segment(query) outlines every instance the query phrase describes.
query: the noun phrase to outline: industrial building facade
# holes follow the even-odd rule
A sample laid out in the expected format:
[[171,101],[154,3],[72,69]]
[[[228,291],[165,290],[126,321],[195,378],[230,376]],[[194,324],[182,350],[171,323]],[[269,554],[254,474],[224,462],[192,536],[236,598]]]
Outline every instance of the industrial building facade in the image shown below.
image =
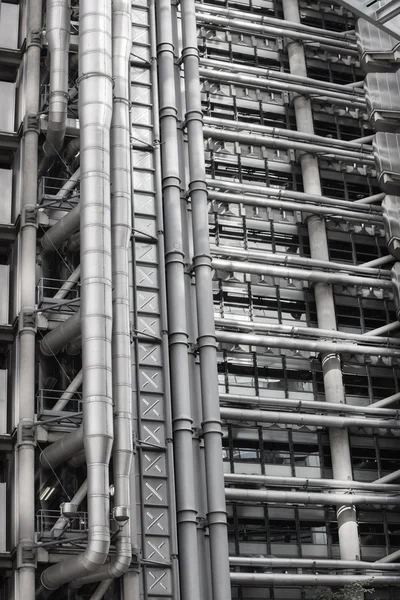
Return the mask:
[[[400,592],[400,370],[400,142],[400,32],[396,2],[289,0],[17,0],[1,1],[0,12],[0,600],[164,600],[326,600],[329,590],[348,589],[355,599],[396,600]],[[375,591],[354,591],[354,581]]]

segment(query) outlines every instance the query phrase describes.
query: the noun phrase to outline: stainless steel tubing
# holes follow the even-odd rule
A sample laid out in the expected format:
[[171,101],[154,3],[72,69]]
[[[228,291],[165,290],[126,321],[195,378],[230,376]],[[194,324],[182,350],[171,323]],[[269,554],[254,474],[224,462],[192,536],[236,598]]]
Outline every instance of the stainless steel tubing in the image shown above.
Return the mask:
[[[332,261],[319,260],[292,254],[272,253],[263,252],[258,250],[245,250],[241,248],[233,247],[223,245],[217,246],[212,244],[211,250],[215,255],[230,256],[250,259],[264,263],[282,263],[286,265],[313,267],[335,271],[339,271],[352,273],[364,273],[371,276],[375,275],[390,278],[391,274],[391,270],[384,270],[376,268],[368,268],[363,265],[354,265],[346,263],[339,263]],[[391,324],[389,331],[393,329],[395,324]],[[370,331],[369,333],[364,335],[371,335]],[[389,327],[385,325],[384,328]]]
[[[51,534],[53,538],[58,538],[65,530],[68,526],[69,522],[69,518],[63,515],[61,515],[58,519],[54,525],[51,530]],[[85,480],[70,501],[70,502],[78,507],[83,501],[87,494],[87,480]]]
[[231,556],[229,560],[231,566],[246,566],[254,568],[265,568],[312,569],[330,569],[334,570],[339,569],[374,570],[386,571],[387,570],[396,571],[400,569],[400,564],[393,564],[380,562],[352,561],[346,561],[331,559],[284,558],[266,557],[251,557]]
[[79,229],[80,219],[80,204],[77,204],[74,208],[69,211],[65,216],[60,219],[46,232],[41,241],[42,247],[45,251],[57,251],[67,239]]
[[226,483],[248,483],[261,486],[298,487],[304,487],[312,489],[323,489],[325,488],[333,490],[344,489],[355,491],[356,490],[364,490],[382,492],[400,492],[400,485],[395,485],[373,482],[345,481],[341,481],[333,479],[326,479],[283,476],[275,476],[251,474],[231,473],[225,473],[224,478]]
[[56,199],[61,199],[67,196],[71,192],[75,189],[80,180],[80,168],[78,168],[71,176],[59,191],[56,195]]
[[83,449],[84,444],[83,431],[82,427],[80,427],[72,432],[63,436],[57,441],[48,446],[40,453],[40,463],[43,468],[48,469],[54,469],[62,463],[74,456]]
[[242,319],[235,319],[227,317],[219,317],[217,312],[214,320],[218,328],[234,329],[264,334],[279,333],[287,335],[291,337],[311,337],[323,339],[331,338],[337,340],[341,339],[371,344],[377,344],[382,345],[382,341],[386,345],[392,345],[396,346],[400,345],[400,338],[383,338],[361,334],[356,334],[344,332],[337,330],[331,330],[315,328],[305,326],[301,327],[261,322]]
[[[301,142],[291,139],[285,139],[259,135],[252,133],[245,133],[224,129],[209,127],[203,127],[203,133],[204,137],[223,141],[228,141],[282,150],[287,150],[292,149],[298,151],[307,152],[315,154],[321,154],[324,158],[364,164],[375,164],[374,159],[371,155],[340,148],[330,148],[324,145],[319,145],[312,143]],[[251,129],[250,125],[247,129]]]
[[109,562],[103,565],[94,573],[74,581],[74,587],[97,581],[107,580],[122,576],[129,568],[132,556],[130,529],[130,474],[133,454],[132,435],[132,399],[129,296],[128,253],[131,230],[131,187],[130,142],[129,61],[131,46],[131,0],[112,0],[112,69],[114,85],[113,94],[113,112],[111,124],[111,216],[113,303],[112,354],[114,418],[114,429],[115,433],[113,449],[114,481],[114,518],[119,522],[120,528],[115,541],[116,551]]
[[[27,6],[27,20],[24,87],[25,93],[25,125],[22,146],[22,158],[21,229],[20,280],[24,283],[21,287],[18,342],[19,364],[17,371],[19,395],[19,411],[16,416],[19,428],[32,426],[35,416],[35,341],[36,331],[32,324],[31,315],[35,308],[36,292],[36,246],[37,228],[36,219],[29,216],[36,214],[37,202],[38,148],[39,129],[36,125],[39,113],[40,60],[41,52],[42,0],[31,0]],[[18,445],[17,468],[18,485],[16,496],[17,507],[16,522],[18,522],[18,546],[23,558],[25,548],[31,550],[35,542],[35,443],[30,437],[22,436]],[[25,600],[33,600],[35,596],[35,565],[29,560],[22,559],[18,564],[17,588],[16,594]]]
[[65,157],[67,161],[68,162],[73,160],[80,151],[80,147],[81,143],[80,137],[76,137],[70,141],[66,147],[65,152]]
[[256,396],[231,394],[220,394],[220,400],[223,405],[235,403],[253,405],[265,408],[286,408],[294,410],[303,410],[344,413],[375,415],[379,417],[397,417],[398,411],[393,409],[379,408],[374,404],[367,406],[354,406],[349,404],[329,402],[323,402],[307,400],[297,400],[285,398],[272,398]]
[[110,579],[101,582],[93,593],[90,599],[91,600],[101,600],[111,585],[113,581],[114,580]]
[[[260,186],[252,184],[244,184],[236,182],[232,180],[212,179],[207,178],[206,181],[208,187],[213,189],[218,188],[231,190],[255,194],[263,199],[266,196],[280,199],[284,198],[288,198],[307,203],[320,204],[336,207],[341,207],[356,211],[362,211],[371,214],[381,214],[383,210],[381,206],[370,206],[368,203],[363,205],[357,202],[347,201],[332,198],[324,196],[291,190]],[[382,201],[385,194],[378,195]],[[253,200],[257,202],[257,196]]]
[[248,502],[268,503],[291,504],[318,505],[353,506],[363,504],[370,504],[384,506],[395,506],[400,505],[400,495],[390,495],[342,493],[324,493],[272,490],[225,488],[226,500],[235,502],[239,501]]
[[377,401],[372,404],[371,407],[378,408],[383,408],[392,404],[394,404],[399,401],[400,401],[400,392],[398,392],[386,398]]
[[196,12],[203,12],[213,14],[222,15],[226,17],[243,19],[258,23],[274,25],[284,28],[288,28],[292,31],[298,31],[316,34],[322,37],[331,37],[347,39],[351,41],[354,40],[354,35],[349,32],[333,32],[325,29],[313,27],[299,23],[286,21],[268,16],[260,15],[253,12],[248,12],[248,13],[230,8],[224,8],[219,6],[211,5],[207,3],[196,3]]
[[169,0],[157,0],[156,5],[157,35],[157,57],[158,61],[160,116],[163,200],[164,208],[166,270],[168,307],[171,388],[172,396],[177,514],[180,566],[180,585],[182,600],[200,600],[199,561],[197,543],[197,530],[193,448],[188,349],[188,336],[185,285],[185,259],[183,243],[180,186],[178,141],[177,133],[178,115],[176,104],[174,72],[175,52],[173,42],[171,15],[171,4]]
[[341,105],[353,108],[366,109],[365,101],[357,96],[347,94],[343,92],[342,93],[321,88],[320,89],[292,82],[288,77],[286,81],[277,80],[270,77],[256,77],[239,73],[225,72],[213,70],[205,68],[200,68],[200,74],[203,79],[211,81],[221,81],[230,84],[237,84],[253,88],[272,89],[281,92],[293,92],[305,95],[312,99],[316,98],[319,102],[324,101],[341,106]]
[[59,353],[68,343],[76,338],[80,335],[81,327],[81,316],[79,311],[64,321],[54,329],[50,330],[42,339],[40,343],[40,349],[43,355],[48,356],[53,356]]
[[110,192],[110,130],[112,109],[111,26],[111,0],[80,0],[79,46],[79,112],[81,139],[81,218],[80,222],[81,240],[81,314],[83,389],[83,433],[87,464],[88,494],[88,542],[85,551],[49,567],[42,574],[42,584],[45,588],[53,590],[68,582],[96,571],[107,559],[110,543],[109,502],[109,465],[113,436],[112,379],[111,375],[112,361],[111,343],[112,311]]
[[400,470],[397,470],[393,472],[376,480],[375,483],[382,484],[387,484],[400,478]]
[[77,391],[82,384],[83,373],[81,369],[71,382],[67,388],[63,393],[52,409],[54,411],[61,411],[65,408],[69,401]]
[[71,291],[76,285],[80,279],[81,270],[79,265],[71,274],[67,280],[63,284],[56,294],[54,295],[54,299],[58,299],[60,300],[65,298],[69,291]]
[[[377,564],[382,565],[382,566],[386,564],[387,565],[396,561],[400,558],[400,550],[396,550],[396,551],[376,561]],[[396,565],[391,565],[394,566]]]
[[232,273],[237,272],[261,275],[269,277],[278,277],[315,282],[347,286],[353,285],[384,289],[392,289],[392,282],[386,279],[357,276],[356,275],[335,273],[324,271],[286,267],[271,265],[265,265],[243,261],[235,261],[213,258],[212,263],[214,269]]
[[44,157],[39,168],[42,173],[48,165],[48,159],[57,156],[63,146],[66,129],[68,97],[68,57],[70,37],[70,0],[47,0],[46,19],[46,37],[50,54],[50,83],[49,106],[48,122],[45,142],[43,146]]
[[400,425],[400,419],[389,420],[372,418],[329,416],[272,411],[266,411],[254,409],[221,408],[221,418],[229,421],[242,422],[258,422],[278,424],[292,424],[308,426],[344,428],[355,427],[394,429],[399,429]]
[[281,210],[301,211],[313,214],[324,215],[334,218],[341,217],[349,221],[374,222],[379,223],[383,222],[382,215],[375,213],[371,213],[361,212],[335,207],[313,205],[300,203],[297,201],[290,201],[267,197],[255,197],[242,194],[235,194],[231,193],[210,191],[208,194],[209,200],[215,200],[220,202],[250,205],[255,206],[275,208]]
[[313,34],[312,32],[298,31],[284,27],[273,26],[264,22],[260,23],[246,20],[237,16],[231,18],[228,16],[216,16],[199,11],[196,14],[197,21],[204,24],[217,25],[219,29],[227,27],[231,31],[236,31],[252,33],[255,35],[264,36],[268,35],[313,42],[320,43],[324,43],[328,42],[330,46],[337,49],[340,54],[347,55],[347,51],[352,55],[358,55],[357,47],[355,43],[350,42],[343,38],[328,38]]
[[361,334],[363,337],[380,336],[390,332],[398,330],[400,327],[400,322],[396,321],[370,331]]
[[303,132],[295,130],[285,129],[267,126],[256,123],[250,123],[242,121],[204,116],[204,121],[207,125],[219,127],[225,127],[237,130],[250,131],[256,133],[260,133],[274,137],[279,138],[297,139],[304,142],[308,142],[326,146],[330,149],[335,147],[344,148],[368,154],[372,154],[372,146],[338,139],[333,139],[318,135]]
[[374,259],[363,264],[362,266],[369,267],[377,267],[386,264],[391,263],[395,261],[394,257],[392,255],[388,255],[386,256],[380,257],[376,259]]
[[185,119],[188,141],[189,173],[190,177],[189,192],[191,202],[195,285],[198,327],[198,345],[200,364],[201,397],[203,413],[203,431],[205,462],[205,474],[208,510],[207,517],[209,532],[211,579],[213,600],[229,600],[231,596],[229,576],[229,555],[227,521],[223,485],[222,437],[219,404],[216,339],[213,315],[213,290],[211,258],[208,223],[208,207],[203,132],[203,122],[196,20],[194,0],[181,0],[182,41],[182,55],[184,70],[186,109]]
[[385,575],[344,575],[299,574],[239,573],[231,573],[231,581],[233,585],[277,586],[284,587],[323,586],[341,587],[356,582],[364,582],[376,586],[400,586],[400,578],[396,575],[391,576]]
[[[346,90],[346,86],[303,76],[296,74],[277,71],[273,69],[255,67],[238,63],[228,62],[224,62],[214,59],[202,58],[199,63],[204,67],[209,67],[229,72],[229,71],[256,75],[270,79],[282,80],[306,85],[309,88],[317,88],[321,90],[326,90],[336,91],[343,95],[350,95],[362,102],[365,100],[364,90]],[[286,21],[278,21],[283,24]]]
[[248,334],[235,332],[217,331],[216,336],[219,342],[235,345],[239,344],[271,348],[284,348],[293,350],[320,353],[330,353],[339,354],[343,353],[354,354],[358,354],[370,356],[385,356],[400,357],[400,350],[392,348],[359,345],[355,343],[343,342],[328,342],[320,340],[303,340],[284,337],[267,336]]

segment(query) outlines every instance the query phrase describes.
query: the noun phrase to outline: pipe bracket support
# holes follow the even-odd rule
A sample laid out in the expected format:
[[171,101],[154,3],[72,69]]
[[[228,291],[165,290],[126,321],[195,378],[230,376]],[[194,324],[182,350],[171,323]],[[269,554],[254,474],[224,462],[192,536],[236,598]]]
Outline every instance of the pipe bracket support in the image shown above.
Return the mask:
[[25,420],[27,421],[22,421],[18,423],[17,430],[17,447],[25,446],[29,446],[36,447],[36,429],[33,425],[33,420]]
[[40,121],[39,114],[35,112],[27,112],[24,117],[23,124],[23,137],[28,133],[33,132],[39,135],[40,133]]
[[29,331],[35,334],[37,333],[37,313],[33,309],[29,308],[23,308],[19,314],[18,325],[18,333],[21,334],[22,332]]
[[31,542],[22,542],[17,546],[16,561],[16,565],[17,569],[26,568],[26,567],[37,568],[37,550],[33,547]]
[[42,33],[40,29],[31,29],[27,31],[26,44],[26,50],[34,46],[41,48],[42,46]]
[[32,226],[38,229],[38,211],[36,205],[26,205],[22,206],[21,215],[21,229],[27,226]]

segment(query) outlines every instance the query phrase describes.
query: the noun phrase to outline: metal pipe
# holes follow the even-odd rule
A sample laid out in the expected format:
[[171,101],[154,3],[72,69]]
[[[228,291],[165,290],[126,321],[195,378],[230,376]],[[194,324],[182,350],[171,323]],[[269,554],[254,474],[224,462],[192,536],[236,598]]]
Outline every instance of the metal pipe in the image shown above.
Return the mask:
[[50,55],[50,80],[49,109],[46,140],[43,146],[44,156],[39,167],[39,172],[43,172],[47,167],[51,158],[57,156],[63,146],[66,129],[68,98],[68,57],[70,37],[70,0],[47,0],[46,19],[46,37],[48,44],[48,51]]
[[270,72],[268,77],[254,77],[250,75],[218,71],[205,68],[200,68],[200,74],[203,79],[210,81],[222,81],[231,84],[237,84],[253,88],[270,89],[280,92],[293,92],[304,95],[311,99],[331,103],[335,105],[366,110],[365,101],[361,98],[352,96],[342,93],[325,89],[320,89],[291,82],[289,77],[286,81],[281,81],[272,78]]
[[392,485],[374,482],[342,481],[332,479],[278,476],[232,473],[225,473],[224,476],[225,483],[247,483],[256,484],[262,486],[296,487],[317,488],[315,489],[327,488],[333,490],[342,489],[353,490],[363,490],[383,492],[400,492],[400,485]]
[[79,182],[80,180],[80,168],[78,168],[71,176],[57,193],[56,195],[56,199],[61,199],[66,197],[70,194],[69,193],[73,191]]
[[80,219],[80,204],[77,204],[63,217],[56,222],[44,235],[41,240],[41,244],[43,249],[48,252],[58,250],[67,239],[79,229]]
[[167,283],[171,387],[172,397],[177,513],[177,521],[180,563],[180,587],[183,600],[200,600],[199,559],[198,561],[196,508],[192,430],[188,349],[188,336],[185,285],[185,260],[183,244],[180,186],[178,139],[177,134],[178,117],[176,104],[174,70],[175,54],[173,39],[171,17],[171,4],[169,0],[159,0],[156,4],[157,53],[159,82],[159,87],[162,175],[165,235],[165,264]]
[[[243,184],[231,180],[213,179],[206,179],[207,187],[212,188],[219,188],[226,189],[254,194],[262,198],[270,196],[275,197],[279,199],[288,197],[288,198],[309,203],[330,205],[328,206],[348,208],[352,210],[358,210],[372,214],[381,214],[383,210],[381,206],[370,206],[368,203],[364,205],[356,202],[349,201],[313,194],[291,190],[260,186],[252,184]],[[385,194],[378,195],[383,199]],[[254,198],[255,203],[258,198]]]
[[395,331],[400,328],[400,322],[396,321],[370,331],[361,334],[362,337],[370,337],[379,336],[383,335],[392,331]]
[[221,408],[221,418],[231,421],[240,422],[247,422],[283,424],[295,424],[301,426],[332,427],[341,429],[351,427],[383,428],[384,429],[398,429],[400,426],[400,420],[389,420],[373,418],[348,417],[332,416],[325,416],[308,414],[271,411],[267,411],[252,409]]
[[229,600],[231,596],[229,576],[229,555],[227,521],[223,485],[222,438],[219,404],[216,340],[213,313],[213,290],[211,257],[208,226],[208,206],[204,149],[199,60],[195,7],[195,0],[181,0],[182,41],[182,55],[184,70],[186,109],[185,119],[188,141],[189,171],[190,180],[189,191],[191,201],[195,284],[196,301],[198,324],[198,344],[200,363],[201,396],[203,415],[202,425],[204,444],[206,489],[208,506],[207,519],[209,529],[211,577],[213,600]]
[[367,575],[341,575],[335,574],[331,575],[311,574],[289,574],[245,573],[231,573],[231,584],[236,585],[276,586],[285,587],[322,586],[342,587],[355,582],[370,584],[374,586],[400,586],[400,578],[396,575],[391,576]]
[[261,275],[268,277],[279,277],[328,284],[348,286],[352,285],[384,289],[392,289],[392,282],[385,279],[358,276],[342,273],[344,274],[316,270],[291,268],[272,265],[265,265],[243,261],[235,261],[212,258],[213,269],[231,273],[235,272]]
[[387,255],[387,256],[380,257],[367,262],[362,264],[361,266],[370,268],[373,267],[378,267],[382,265],[394,262],[395,258],[391,255]]
[[[356,100],[363,102],[365,98],[364,91],[352,90],[347,90],[343,85],[311,78],[307,76],[302,76],[297,73],[290,73],[278,71],[274,69],[262,68],[227,61],[223,62],[219,60],[206,58],[201,58],[200,63],[204,67],[209,67],[227,72],[235,72],[254,75],[289,82],[303,84],[309,88],[317,88],[320,90],[327,90],[339,92],[340,96],[351,96]],[[284,23],[283,19],[280,23]]]
[[81,273],[80,264],[71,274],[54,296],[54,299],[59,299],[59,300],[63,299],[67,296],[68,292],[72,290],[79,281]]
[[319,340],[305,340],[282,337],[255,335],[235,332],[217,331],[216,335],[218,342],[235,345],[240,344],[271,348],[291,349],[297,351],[303,351],[319,353],[332,353],[336,355],[343,353],[350,354],[358,354],[370,356],[387,356],[400,357],[400,350],[391,348],[359,345],[355,343],[337,342],[330,342]]
[[232,567],[245,566],[256,568],[262,568],[315,569],[330,569],[334,570],[339,569],[370,570],[396,570],[400,569],[400,564],[396,564],[384,563],[379,561],[375,562],[357,561],[347,561],[331,559],[309,558],[287,558],[265,557],[254,557],[230,556],[229,562]]
[[297,31],[314,34],[324,37],[333,37],[354,40],[354,35],[346,31],[342,32],[335,31],[334,32],[324,29],[306,25],[300,23],[287,21],[280,19],[269,17],[271,16],[260,15],[254,12],[246,12],[229,8],[225,8],[204,3],[196,3],[195,7],[197,15],[202,12],[220,15],[231,18],[236,18],[243,19],[258,23],[274,25],[283,28],[287,28],[293,31]]
[[[51,534],[53,538],[58,538],[65,531],[68,526],[70,519],[62,514],[58,519],[54,525],[51,530]],[[87,494],[87,480],[85,480],[70,501],[74,506],[75,504],[78,508],[85,498]]]
[[93,593],[90,599],[91,600],[102,600],[102,599],[107,591],[111,585],[113,581],[113,579],[109,579],[101,582]]
[[375,483],[382,484],[387,484],[400,478],[400,470],[397,470],[393,472],[383,477],[382,477],[375,481]]
[[383,339],[375,335],[357,334],[349,333],[336,330],[328,330],[310,327],[305,326],[301,327],[254,321],[250,320],[229,318],[230,313],[225,317],[218,317],[216,312],[215,321],[217,327],[229,329],[235,329],[257,333],[269,334],[278,333],[290,335],[290,337],[311,337],[323,339],[329,338],[339,340],[343,339],[355,342],[362,342],[382,345],[382,343],[394,345],[400,345],[400,338],[387,338]]
[[[22,282],[20,299],[19,332],[17,343],[19,362],[17,371],[19,398],[17,413],[18,429],[22,432],[33,425],[35,417],[35,347],[36,325],[32,323],[32,315],[35,308],[36,292],[37,185],[38,163],[40,63],[41,50],[42,0],[31,0],[27,5],[27,22],[24,77],[25,109],[22,148],[22,158],[21,227],[20,236],[21,246],[19,278]],[[30,436],[21,435],[18,442],[17,467],[16,521],[18,525],[17,538],[18,548],[21,558],[17,565],[18,573],[16,594],[25,600],[33,600],[35,595],[35,563],[28,558],[24,560],[24,551],[29,555],[35,541],[35,440]]]
[[81,369],[71,382],[67,388],[63,393],[54,406],[52,411],[61,411],[65,408],[69,401],[77,391],[82,384],[83,373]]
[[70,317],[55,328],[49,331],[42,339],[40,343],[40,350],[44,356],[53,356],[57,354],[71,341],[78,337],[81,331],[81,316],[80,312],[76,312],[73,316]]
[[130,529],[130,474],[133,454],[132,433],[132,396],[129,288],[129,267],[128,252],[131,233],[131,190],[129,84],[129,61],[131,46],[131,0],[112,0],[112,69],[114,86],[113,93],[113,112],[111,125],[111,227],[113,296],[112,358],[114,417],[114,429],[115,433],[113,451],[114,481],[114,502],[113,515],[119,527],[115,542],[116,551],[109,562],[103,565],[94,573],[81,578],[76,578],[73,584],[75,588],[96,581],[108,580],[120,577],[129,569],[132,556]]
[[372,146],[368,146],[350,141],[329,138],[322,136],[303,132],[295,130],[285,129],[267,126],[256,123],[252,123],[224,118],[218,118],[205,116],[203,121],[210,126],[225,127],[237,130],[252,131],[250,132],[260,133],[274,137],[279,138],[297,139],[303,142],[309,142],[318,145],[326,146],[328,150],[336,147],[343,148],[360,152],[364,152],[368,154],[372,154]]
[[[215,200],[219,202],[241,204],[255,206],[275,208],[281,210],[301,211],[313,214],[329,216],[333,218],[342,217],[347,220],[352,221],[371,222],[383,223],[382,215],[375,213],[360,212],[352,210],[333,207],[299,203],[298,201],[291,201],[278,199],[267,197],[255,198],[255,197],[242,194],[210,191],[208,195],[209,200]],[[275,189],[275,196],[279,195]]]
[[265,408],[287,408],[295,411],[304,410],[330,412],[347,413],[369,415],[375,415],[379,417],[391,417],[396,418],[398,414],[397,410],[374,407],[376,405],[363,406],[359,406],[341,403],[309,400],[297,400],[286,398],[273,398],[233,394],[220,394],[220,400],[223,405],[235,403],[259,406]]
[[354,265],[346,263],[341,263],[309,258],[293,254],[273,253],[269,253],[256,250],[245,250],[241,248],[233,247],[222,245],[211,245],[211,251],[217,255],[239,257],[253,260],[264,263],[282,263],[286,266],[291,264],[301,266],[313,267],[335,271],[344,271],[362,273],[369,275],[383,276],[389,279],[391,276],[391,271],[387,270],[368,268],[363,265]]
[[290,504],[317,505],[354,506],[362,504],[370,504],[384,506],[395,506],[400,505],[400,495],[382,495],[343,493],[321,493],[292,491],[226,488],[225,491],[226,500],[234,502],[242,501],[247,502]]
[[360,199],[354,201],[355,204],[363,203],[364,204],[373,204],[373,203],[382,201],[384,199],[385,195],[384,193],[380,193],[372,195],[371,196]]
[[70,141],[66,147],[65,152],[65,157],[67,161],[67,162],[71,162],[77,155],[80,151],[80,147],[81,143],[80,137],[76,137]]
[[[379,564],[383,566],[383,565],[393,563],[399,559],[400,557],[400,549],[376,561],[376,564]],[[392,566],[396,566],[398,565],[394,565]]]
[[83,428],[81,427],[72,432],[63,436],[57,441],[46,447],[40,454],[39,460],[42,467],[46,469],[54,469],[62,463],[74,456],[84,448],[84,439]]
[[382,408],[388,406],[397,402],[400,401],[400,392],[398,392],[388,397],[375,402],[369,406],[376,408]]
[[81,0],[79,24],[79,113],[81,137],[81,217],[80,221],[81,241],[81,318],[82,344],[83,396],[83,437],[87,461],[89,540],[84,552],[49,567],[43,573],[41,578],[43,587],[53,590],[68,582],[96,571],[107,559],[110,543],[109,508],[109,463],[113,439],[111,331],[112,315],[110,192],[110,131],[112,108],[111,27],[111,0]]
[[[367,164],[375,164],[373,156],[369,157],[362,153],[338,148],[331,149],[327,146],[319,145],[312,143],[300,142],[290,139],[285,139],[258,135],[251,133],[248,134],[235,131],[230,131],[226,129],[219,129],[211,127],[203,127],[203,133],[204,137],[224,141],[228,141],[282,150],[290,150],[303,151],[312,154],[322,154],[324,158]],[[251,124],[247,128],[251,130]]]

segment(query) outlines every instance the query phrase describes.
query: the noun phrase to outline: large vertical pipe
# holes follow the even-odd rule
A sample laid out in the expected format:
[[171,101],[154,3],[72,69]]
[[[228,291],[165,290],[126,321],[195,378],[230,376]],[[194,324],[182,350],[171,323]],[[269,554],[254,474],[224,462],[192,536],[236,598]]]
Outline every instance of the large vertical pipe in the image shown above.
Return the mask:
[[[356,513],[354,507],[348,506],[338,508],[337,514],[339,535],[340,556],[344,560],[360,559],[360,549]],[[332,460],[333,475],[335,479],[352,480],[352,473],[349,438],[347,431],[331,428],[329,431]],[[339,355],[329,353],[322,356],[322,365],[326,402],[345,403],[343,382]],[[337,330],[333,293],[331,284],[317,283],[314,288],[318,323],[319,328]],[[329,260],[329,255],[326,229],[324,220],[317,216],[312,216],[307,220],[311,257],[325,260]],[[309,154],[301,154],[301,167],[303,179],[304,193],[321,194],[321,186],[318,161],[315,157]],[[299,96],[294,101],[297,126],[298,131],[314,134],[314,130],[311,103],[307,97]],[[307,71],[303,46],[297,42],[291,42],[288,46],[290,71],[296,75],[307,76]],[[289,22],[300,23],[298,0],[283,0],[283,6],[284,18]]]
[[190,405],[190,388],[188,354],[188,337],[186,317],[185,268],[180,197],[179,158],[177,134],[178,115],[176,107],[174,73],[174,50],[172,32],[170,0],[157,0],[156,5],[157,29],[157,49],[159,80],[161,147],[163,170],[163,180],[166,264],[171,378],[174,439],[176,488],[180,570],[181,595],[183,600],[200,600],[200,588],[198,564],[196,506],[193,468],[192,423]]
[[194,256],[195,282],[198,324],[198,343],[200,358],[200,370],[203,422],[208,510],[208,520],[210,543],[212,588],[214,600],[227,600],[231,598],[227,528],[222,455],[222,434],[219,407],[216,340],[213,310],[212,274],[210,246],[208,228],[208,206],[203,136],[203,119],[202,115],[195,5],[194,0],[182,0],[181,4],[182,18],[183,52],[186,104],[186,123],[188,139],[190,181],[189,189],[191,198]]
[[[20,279],[22,283],[21,290],[21,311],[19,317],[20,332],[19,337],[19,364],[18,368],[19,402],[19,429],[20,433],[33,424],[34,419],[35,377],[35,329],[30,317],[35,304],[36,240],[37,230],[36,219],[31,217],[36,213],[37,194],[38,148],[39,126],[38,120],[40,73],[40,35],[42,20],[42,0],[31,0],[28,4],[27,31],[27,42],[25,58],[25,70],[26,112],[24,121],[22,198],[21,217],[21,264]],[[33,600],[35,596],[35,563],[24,556],[24,550],[33,548],[35,538],[35,486],[34,482],[35,462],[35,446],[30,436],[20,435],[18,450],[18,496],[17,519],[19,525],[18,538],[18,549],[19,553],[18,570],[19,597],[25,600]]]
[[111,253],[110,186],[110,131],[112,108],[111,19],[111,0],[80,0],[79,58],[79,109],[81,144],[81,215],[80,222],[81,244],[81,309],[83,396],[83,424],[84,446],[87,462],[88,543],[84,552],[49,567],[42,575],[42,583],[45,588],[53,590],[66,583],[94,572],[107,560],[110,543],[109,503],[109,464],[113,435],[112,380],[111,374],[112,364],[111,338],[112,330],[112,276]]

